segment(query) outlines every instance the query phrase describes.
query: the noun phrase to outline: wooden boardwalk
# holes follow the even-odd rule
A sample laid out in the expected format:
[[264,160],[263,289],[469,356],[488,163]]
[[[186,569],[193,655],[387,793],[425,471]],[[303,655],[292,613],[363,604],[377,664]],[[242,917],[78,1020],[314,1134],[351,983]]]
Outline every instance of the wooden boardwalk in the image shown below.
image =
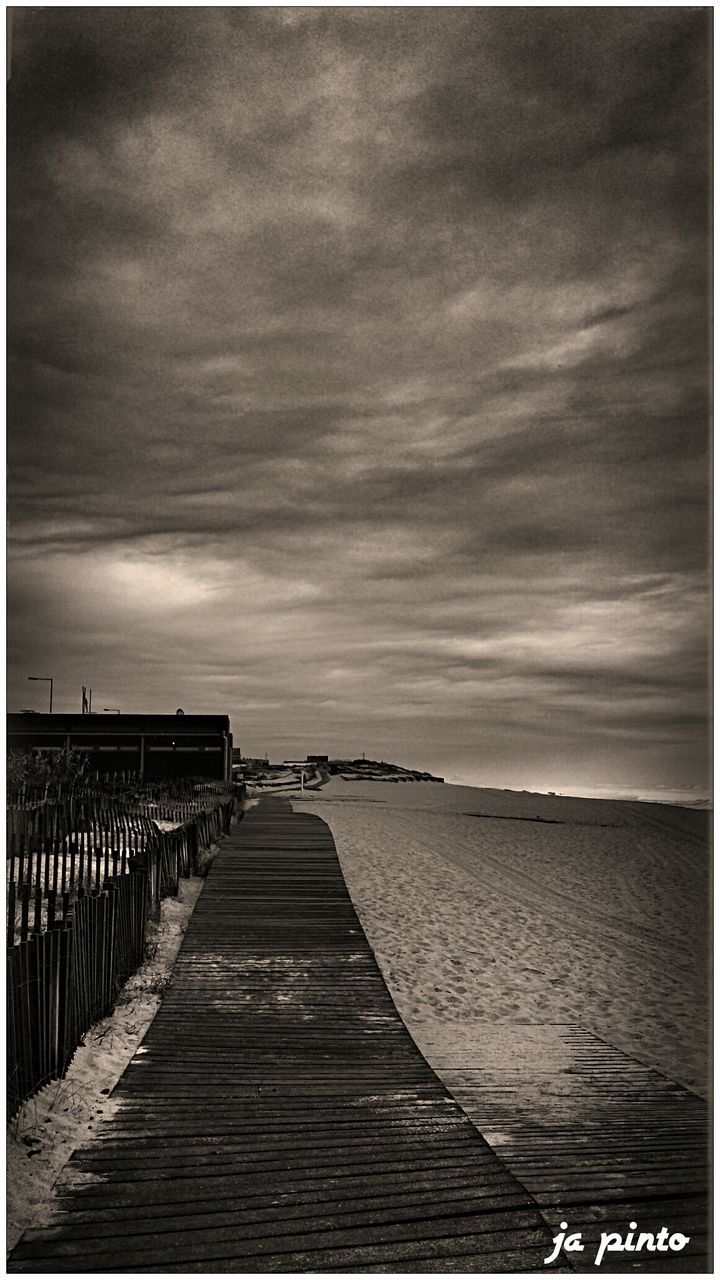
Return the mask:
[[70,1161],[59,1189],[53,1226],[27,1231],[10,1258],[10,1272],[544,1271],[543,1260],[552,1250],[550,1233],[531,1197],[483,1139],[423,1059],[395,1009],[346,890],[330,831],[318,817],[292,813],[288,800],[266,799],[222,846],[185,935],[171,985],[147,1036],[115,1089],[118,1110]]
[[616,1232],[626,1237],[630,1222],[637,1222],[639,1231],[656,1233],[664,1226],[690,1238],[683,1251],[606,1252],[602,1262],[602,1271],[699,1272],[711,1270],[709,1233],[709,1114],[705,1100],[626,1055],[593,1033],[575,1024],[515,1025],[460,1025],[451,1052],[447,1048],[447,1032],[435,1040],[430,1029],[421,1039],[421,1047],[450,1091],[513,1173],[532,1194],[555,1234],[563,1220],[582,1235],[586,1253],[572,1258],[577,1270],[591,1270],[601,1233]]

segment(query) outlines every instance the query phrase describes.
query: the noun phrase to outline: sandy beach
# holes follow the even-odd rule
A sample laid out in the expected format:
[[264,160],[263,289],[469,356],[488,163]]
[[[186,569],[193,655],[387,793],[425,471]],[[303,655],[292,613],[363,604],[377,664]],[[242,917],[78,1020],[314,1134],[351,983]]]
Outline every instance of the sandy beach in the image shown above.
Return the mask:
[[483,1026],[577,1024],[679,1083],[707,1097],[708,869],[707,814],[668,806],[431,784],[349,783],[334,778],[319,795],[291,798],[298,809],[320,815],[332,829],[351,895],[401,1015],[434,1066],[460,1042],[475,1044]]

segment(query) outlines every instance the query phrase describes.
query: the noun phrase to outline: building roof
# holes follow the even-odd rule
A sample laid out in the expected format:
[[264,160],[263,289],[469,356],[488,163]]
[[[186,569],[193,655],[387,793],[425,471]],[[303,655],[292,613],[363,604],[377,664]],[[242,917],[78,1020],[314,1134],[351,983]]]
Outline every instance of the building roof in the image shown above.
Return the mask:
[[177,737],[186,734],[211,733],[225,733],[230,731],[230,721],[228,715],[176,715],[150,714],[10,713],[7,717],[7,734],[57,733],[110,734],[116,733],[153,734],[167,733]]

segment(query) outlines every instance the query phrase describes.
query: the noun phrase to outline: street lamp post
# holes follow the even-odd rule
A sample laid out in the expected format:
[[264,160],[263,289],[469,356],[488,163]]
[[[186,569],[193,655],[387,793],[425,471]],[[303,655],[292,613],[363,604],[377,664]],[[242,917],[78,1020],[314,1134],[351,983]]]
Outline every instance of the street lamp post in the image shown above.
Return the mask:
[[52,715],[53,703],[53,678],[49,677],[44,677],[28,676],[28,680],[33,681],[47,682],[50,684],[49,705],[49,711]]

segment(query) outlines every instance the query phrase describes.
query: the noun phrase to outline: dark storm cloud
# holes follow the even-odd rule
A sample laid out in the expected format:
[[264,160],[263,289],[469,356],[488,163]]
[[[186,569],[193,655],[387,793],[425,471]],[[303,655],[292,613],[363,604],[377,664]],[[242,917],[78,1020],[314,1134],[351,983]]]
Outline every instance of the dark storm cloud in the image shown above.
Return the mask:
[[325,735],[331,749],[354,748],[359,731],[390,756],[413,747],[439,768],[462,741],[466,757],[528,766],[542,726],[565,778],[583,747],[591,776],[594,737],[617,733],[626,768],[675,776],[677,744],[703,763],[696,723],[704,690],[707,445],[707,11],[682,9],[255,9],[17,10],[9,110],[10,346],[11,700],[23,702],[27,662],[52,662],[59,684],[103,683],[122,706],[164,706],[180,686],[198,708],[229,709],[259,747]]

